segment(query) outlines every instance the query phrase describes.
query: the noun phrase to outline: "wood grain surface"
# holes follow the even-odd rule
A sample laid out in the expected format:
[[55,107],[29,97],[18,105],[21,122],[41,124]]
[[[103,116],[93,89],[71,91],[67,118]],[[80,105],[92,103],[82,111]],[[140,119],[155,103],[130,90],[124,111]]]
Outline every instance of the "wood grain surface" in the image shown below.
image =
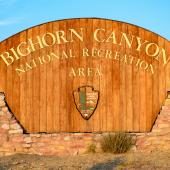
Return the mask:
[[[167,91],[170,90],[170,64],[164,66],[162,55],[161,53],[158,60],[145,54],[146,45],[142,46],[140,51],[136,50],[138,41],[134,41],[130,49],[124,38],[121,45],[117,45],[107,42],[99,42],[95,41],[93,34],[96,29],[101,28],[106,30],[99,32],[100,40],[107,39],[113,30],[116,34],[116,41],[121,42],[121,32],[126,33],[131,40],[132,35],[135,37],[140,37],[142,41],[146,40],[152,43],[158,44],[160,48],[164,48],[170,57],[170,42],[162,37],[154,33],[140,27],[126,23],[103,19],[89,18],[71,19],[51,22],[36,26],[19,33],[1,42],[0,43],[0,55],[12,48],[16,49],[20,42],[28,42],[31,38],[35,43],[37,40],[37,36],[42,36],[47,33],[54,33],[60,30],[64,31],[67,40],[74,40],[66,43],[61,38],[62,44],[56,44],[40,49],[38,44],[35,51],[26,56],[14,61],[11,65],[7,66],[0,57],[0,91],[5,93],[5,99],[12,112],[27,132],[98,132],[115,131],[138,132],[143,132],[150,131],[157,116],[166,97]],[[89,120],[83,119],[76,107],[73,96],[73,91],[84,85],[93,86],[95,90],[98,90],[100,95],[97,107],[95,111]],[[104,52],[109,49],[114,55],[116,51],[121,55],[134,56],[142,61],[146,61],[154,66],[154,74],[141,68],[139,68],[134,64],[129,64],[124,57],[122,60],[105,57]],[[18,75],[15,69],[35,58],[37,62],[39,57],[44,57],[45,63],[36,65],[38,66],[20,75]],[[78,75],[78,68],[93,68],[95,73],[96,67],[102,72],[102,76],[96,75],[91,76],[85,75]],[[48,62],[48,56],[53,52],[60,55],[64,52],[69,55],[71,49],[74,57],[63,57],[63,59],[55,59]],[[83,42],[74,35],[71,35],[69,29],[75,29],[80,35],[80,28],[83,28],[84,34]],[[92,56],[92,49],[101,49],[101,56]],[[83,56],[83,49],[88,49],[89,56]],[[76,72],[76,76],[70,75],[72,67]],[[47,43],[52,44],[52,37],[47,37]],[[150,53],[154,53],[155,48],[154,45],[150,48]]]

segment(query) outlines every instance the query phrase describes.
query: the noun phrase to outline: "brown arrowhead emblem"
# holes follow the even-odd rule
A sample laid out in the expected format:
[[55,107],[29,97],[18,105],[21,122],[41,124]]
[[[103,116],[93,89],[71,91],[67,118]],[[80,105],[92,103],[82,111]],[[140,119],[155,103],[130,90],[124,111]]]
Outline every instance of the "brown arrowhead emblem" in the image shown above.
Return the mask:
[[83,87],[79,87],[78,90],[74,91],[73,93],[74,99],[76,106],[77,109],[80,113],[83,118],[87,120],[91,117],[97,107],[99,98],[99,91],[95,90],[94,89],[92,86],[81,86]]

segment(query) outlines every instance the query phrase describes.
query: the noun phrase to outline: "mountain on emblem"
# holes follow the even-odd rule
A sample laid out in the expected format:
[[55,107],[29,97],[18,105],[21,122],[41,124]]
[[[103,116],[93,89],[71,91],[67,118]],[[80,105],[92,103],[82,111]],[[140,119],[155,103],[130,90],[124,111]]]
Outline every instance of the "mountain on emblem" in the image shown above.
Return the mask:
[[99,98],[99,91],[95,90],[94,89],[92,86],[81,86],[83,87],[79,87],[78,90],[74,91],[73,95],[77,110],[80,112],[82,117],[87,120],[91,117],[95,110],[97,106]]

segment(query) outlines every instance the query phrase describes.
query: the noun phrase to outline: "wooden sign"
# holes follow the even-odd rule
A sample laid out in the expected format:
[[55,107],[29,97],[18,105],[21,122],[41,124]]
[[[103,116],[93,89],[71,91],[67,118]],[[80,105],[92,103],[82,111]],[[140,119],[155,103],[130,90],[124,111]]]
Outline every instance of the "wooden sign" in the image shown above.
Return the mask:
[[170,89],[170,68],[169,64],[170,54],[170,42],[158,35],[145,29],[126,23],[103,19],[85,18],[83,19],[71,19],[51,22],[36,26],[19,33],[5,40],[0,43],[0,92],[5,92],[6,101],[12,112],[27,132],[95,132],[118,131],[145,132],[150,131],[165,99],[167,91]]

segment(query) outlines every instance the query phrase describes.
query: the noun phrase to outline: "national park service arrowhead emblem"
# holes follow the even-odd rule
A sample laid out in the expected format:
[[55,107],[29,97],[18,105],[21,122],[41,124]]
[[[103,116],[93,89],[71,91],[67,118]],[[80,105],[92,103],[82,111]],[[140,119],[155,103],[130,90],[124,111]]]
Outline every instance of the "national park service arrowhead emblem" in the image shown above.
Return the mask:
[[79,87],[78,90],[74,91],[73,95],[77,110],[78,110],[83,118],[87,120],[91,117],[97,107],[99,98],[99,91],[95,90],[94,89],[92,86],[81,86],[83,87]]

